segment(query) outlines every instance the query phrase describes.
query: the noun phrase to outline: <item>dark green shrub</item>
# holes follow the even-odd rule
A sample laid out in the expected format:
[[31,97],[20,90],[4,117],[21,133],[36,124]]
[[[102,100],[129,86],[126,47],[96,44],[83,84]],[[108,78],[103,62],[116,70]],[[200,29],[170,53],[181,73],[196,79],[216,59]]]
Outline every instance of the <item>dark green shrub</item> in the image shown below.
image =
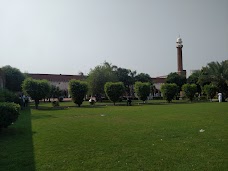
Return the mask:
[[60,105],[59,106],[59,101],[53,101],[52,104],[53,107],[59,107]]
[[28,78],[24,80],[22,84],[22,88],[24,93],[29,96],[35,101],[35,105],[36,109],[38,109],[39,101],[40,100],[45,98],[48,97],[49,94],[51,89],[50,83],[46,80],[37,80],[30,78]]
[[162,85],[161,90],[162,94],[164,99],[170,103],[174,98],[177,94],[179,90],[177,85],[174,83],[166,83]]
[[185,84],[182,86],[182,90],[184,91],[186,97],[191,101],[193,101],[194,98],[197,91],[197,85],[195,84]]
[[6,128],[18,119],[20,107],[18,104],[5,102],[1,102],[0,105],[0,131],[2,128]]
[[207,101],[208,100],[207,96],[206,96],[203,95],[197,98],[201,101]]
[[14,93],[6,89],[0,89],[0,102],[13,102],[19,104],[20,102],[20,100],[18,96]]
[[148,82],[142,82],[144,83],[140,82],[135,82],[134,89],[139,99],[143,101],[146,101],[148,96],[149,96],[151,90],[150,86],[151,88],[151,84]]
[[3,72],[5,76],[5,87],[9,90],[14,92],[18,92],[21,91],[21,85],[24,79],[25,79],[25,75],[22,73],[21,72],[19,69],[12,67],[8,65],[1,68],[1,69]]
[[212,101],[213,97],[216,95],[217,87],[215,85],[211,84],[207,85],[206,84],[203,88],[204,93],[206,94],[208,98]]
[[72,98],[72,101],[80,107],[84,100],[84,96],[85,97],[88,90],[88,86],[87,82],[75,80],[76,79],[73,79],[69,81],[69,92]]
[[4,89],[0,89],[0,102],[4,102],[5,100],[5,96],[3,90]]
[[120,100],[120,96],[122,96],[125,90],[124,84],[121,82],[117,82],[115,83],[111,82],[107,82],[104,86],[104,88],[106,95],[109,99],[109,100],[113,102],[115,106],[115,103]]

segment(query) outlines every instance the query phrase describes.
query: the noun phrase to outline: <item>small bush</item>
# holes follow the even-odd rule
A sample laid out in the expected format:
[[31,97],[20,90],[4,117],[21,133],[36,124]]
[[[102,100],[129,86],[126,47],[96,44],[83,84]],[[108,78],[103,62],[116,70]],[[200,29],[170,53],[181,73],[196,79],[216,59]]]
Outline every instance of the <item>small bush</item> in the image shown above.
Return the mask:
[[13,102],[19,104],[20,102],[20,100],[18,96],[14,93],[6,89],[0,89],[0,102]]
[[59,106],[59,101],[53,101],[52,104],[53,107],[59,107],[60,105]]
[[207,101],[207,99],[208,101],[207,96],[203,96],[203,95],[197,98],[201,101]]
[[6,128],[18,119],[20,107],[18,104],[12,103],[2,102],[4,103],[0,103],[0,131],[2,128]]

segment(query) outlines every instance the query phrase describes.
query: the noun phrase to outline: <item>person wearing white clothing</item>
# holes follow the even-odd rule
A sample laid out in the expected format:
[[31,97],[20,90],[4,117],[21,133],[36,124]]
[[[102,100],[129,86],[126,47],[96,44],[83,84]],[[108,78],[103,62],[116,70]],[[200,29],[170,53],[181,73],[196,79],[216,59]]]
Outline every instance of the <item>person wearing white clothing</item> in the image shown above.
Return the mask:
[[222,93],[218,93],[218,98],[219,102],[222,102]]

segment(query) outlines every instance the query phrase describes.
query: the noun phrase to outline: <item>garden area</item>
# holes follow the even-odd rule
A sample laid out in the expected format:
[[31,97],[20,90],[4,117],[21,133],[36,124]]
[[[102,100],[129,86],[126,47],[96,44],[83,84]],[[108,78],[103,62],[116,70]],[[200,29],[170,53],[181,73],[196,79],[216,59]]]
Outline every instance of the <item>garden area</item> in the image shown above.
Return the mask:
[[228,136],[227,132],[228,128],[228,76],[227,72],[228,60],[220,62],[211,62],[200,71],[193,73],[188,77],[174,73],[170,73],[162,84],[156,88],[159,84],[154,83],[149,75],[144,73],[138,73],[125,68],[119,68],[106,62],[90,71],[89,76],[79,80],[75,79],[65,80],[66,87],[61,89],[49,80],[32,78],[19,70],[10,66],[0,68],[1,88],[0,86],[0,171],[55,171],[62,170],[66,171],[83,170],[178,170],[228,170],[228,152],[227,147]]
[[40,103],[37,111],[34,104],[30,104],[30,106],[20,112],[20,115],[17,121],[6,129],[2,129],[0,133],[0,170],[5,171],[23,171],[64,170],[68,171],[75,170],[228,170],[228,155],[227,144],[228,136],[227,132],[228,128],[228,107],[227,103],[210,102],[204,102],[192,103],[184,101],[175,101],[168,103],[162,100],[160,101],[153,100],[144,104],[139,101],[133,101],[132,106],[126,106],[126,102],[118,103],[115,106],[109,102],[97,103],[91,106],[88,102],[84,102],[82,106],[78,107],[72,102],[61,102],[60,107],[52,107],[51,103]]

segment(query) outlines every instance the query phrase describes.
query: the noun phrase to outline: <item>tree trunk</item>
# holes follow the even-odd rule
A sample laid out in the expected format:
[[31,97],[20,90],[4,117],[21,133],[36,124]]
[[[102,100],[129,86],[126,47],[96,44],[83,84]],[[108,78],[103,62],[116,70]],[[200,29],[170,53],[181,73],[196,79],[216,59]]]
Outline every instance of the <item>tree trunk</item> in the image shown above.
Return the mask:
[[35,108],[38,109],[39,100],[35,100]]

